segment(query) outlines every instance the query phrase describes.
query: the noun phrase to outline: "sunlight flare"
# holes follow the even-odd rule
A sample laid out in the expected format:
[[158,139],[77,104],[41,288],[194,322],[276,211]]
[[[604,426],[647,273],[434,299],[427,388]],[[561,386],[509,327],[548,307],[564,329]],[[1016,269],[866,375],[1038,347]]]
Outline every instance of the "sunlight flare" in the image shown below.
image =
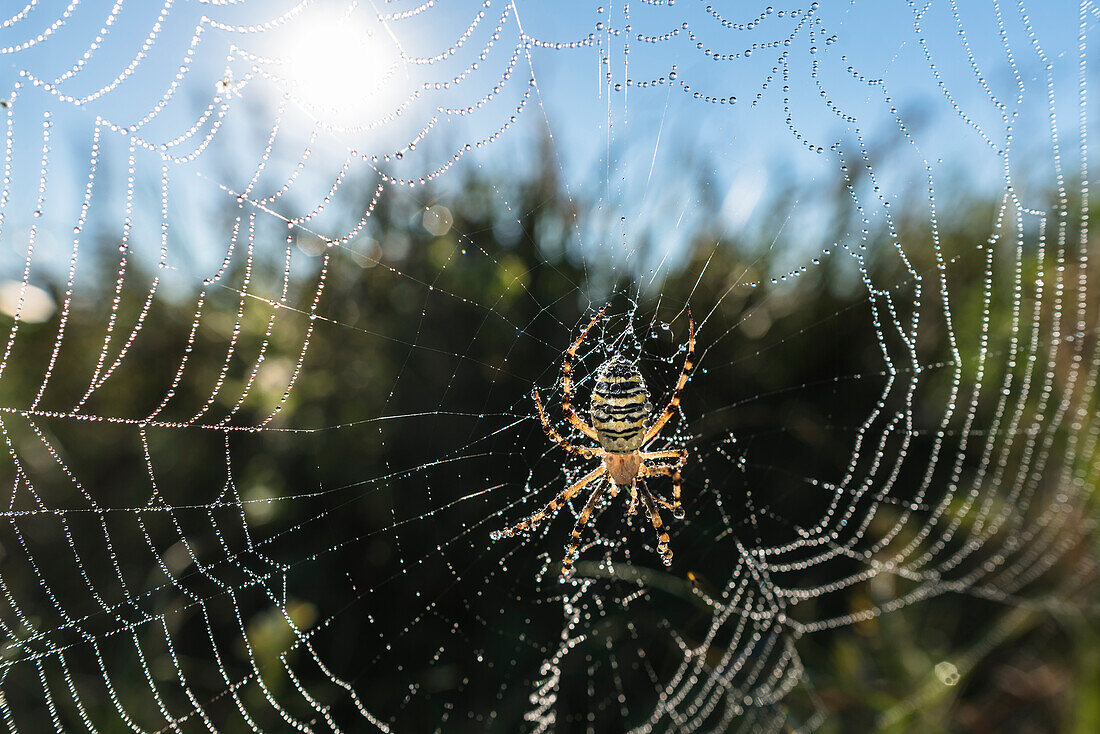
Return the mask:
[[298,27],[286,53],[286,80],[290,94],[311,115],[319,120],[341,126],[370,126],[391,116],[401,101],[400,96],[403,63],[396,43],[380,23],[370,24],[357,16],[329,14],[309,19]]

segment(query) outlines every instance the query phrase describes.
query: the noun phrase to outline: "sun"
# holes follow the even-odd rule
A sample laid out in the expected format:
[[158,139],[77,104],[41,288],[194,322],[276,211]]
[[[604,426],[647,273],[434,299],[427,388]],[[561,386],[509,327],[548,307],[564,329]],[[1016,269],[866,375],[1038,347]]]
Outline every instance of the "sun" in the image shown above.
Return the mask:
[[396,42],[379,21],[371,23],[361,17],[345,13],[318,15],[305,18],[295,26],[287,48],[282,55],[285,60],[284,77],[288,92],[308,114],[321,121],[344,127],[367,126],[392,114],[401,101],[401,91],[405,86],[404,62]]

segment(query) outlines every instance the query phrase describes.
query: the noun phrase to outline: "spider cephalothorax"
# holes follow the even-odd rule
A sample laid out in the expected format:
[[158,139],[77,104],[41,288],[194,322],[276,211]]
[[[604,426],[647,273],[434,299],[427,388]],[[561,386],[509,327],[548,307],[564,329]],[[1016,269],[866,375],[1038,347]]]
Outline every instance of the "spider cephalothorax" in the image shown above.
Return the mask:
[[[606,490],[613,498],[625,486],[632,499],[626,514],[633,515],[640,498],[658,535],[657,549],[666,565],[671,565],[672,553],[658,506],[669,508],[677,519],[682,518],[680,469],[687,460],[687,449],[644,451],[676,411],[682,391],[692,373],[694,348],[694,324],[689,313],[689,335],[684,366],[666,409],[649,423],[652,407],[644,380],[635,363],[621,356],[615,356],[598,370],[592,392],[590,408],[591,426],[578,415],[573,407],[572,368],[576,353],[587,334],[607,309],[606,305],[589,323],[566,353],[562,368],[562,408],[570,424],[581,433],[598,443],[599,447],[579,446],[567,442],[547,420],[537,390],[532,392],[542,426],[551,440],[570,453],[584,457],[601,459],[601,465],[570,485],[540,510],[515,525],[492,533],[493,539],[512,536],[533,527],[543,519],[554,514],[586,486],[596,483],[575,524],[562,567],[562,578],[569,578],[572,574],[582,531]],[[670,476],[673,485],[672,501],[665,500],[647,490],[645,477]]]

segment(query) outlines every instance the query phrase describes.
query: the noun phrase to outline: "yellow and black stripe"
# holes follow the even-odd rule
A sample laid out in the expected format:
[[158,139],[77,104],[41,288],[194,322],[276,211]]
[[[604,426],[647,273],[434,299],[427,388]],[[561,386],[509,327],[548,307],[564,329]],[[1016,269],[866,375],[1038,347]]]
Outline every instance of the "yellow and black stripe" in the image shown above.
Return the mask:
[[622,356],[616,356],[601,367],[596,376],[591,398],[590,415],[600,444],[607,451],[617,453],[628,453],[641,448],[645,434],[645,423],[652,410],[647,387],[636,365]]

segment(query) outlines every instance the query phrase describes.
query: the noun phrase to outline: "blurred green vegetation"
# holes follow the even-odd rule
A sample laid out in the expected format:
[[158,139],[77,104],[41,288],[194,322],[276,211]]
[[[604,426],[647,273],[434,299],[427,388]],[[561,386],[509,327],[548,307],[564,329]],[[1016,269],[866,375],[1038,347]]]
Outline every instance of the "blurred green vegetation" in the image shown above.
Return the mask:
[[[719,584],[736,560],[715,541],[728,527],[748,545],[772,542],[814,522],[829,498],[814,482],[843,475],[857,431],[882,395],[886,377],[876,318],[902,381],[913,377],[884,300],[907,317],[920,287],[918,358],[931,369],[921,375],[909,463],[869,532],[887,531],[918,486],[953,377],[928,223],[918,197],[896,216],[897,235],[921,280],[906,272],[885,226],[868,231],[866,279],[881,290],[871,299],[850,257],[838,248],[797,278],[782,279],[781,255],[802,248],[803,233],[778,227],[806,192],[786,191],[752,215],[763,227],[726,232],[717,205],[701,195],[703,229],[693,234],[684,255],[657,274],[610,268],[597,250],[579,251],[574,227],[581,207],[550,173],[517,182],[481,173],[449,190],[386,194],[372,216],[372,236],[332,249],[298,238],[284,305],[279,305],[285,243],[261,228],[245,294],[246,260],[240,242],[225,272],[205,286],[193,343],[196,300],[154,296],[143,315],[157,272],[138,258],[129,259],[106,367],[136,324],[145,323],[110,378],[80,407],[81,415],[119,418],[119,422],[20,414],[34,403],[60,322],[22,325],[0,392],[6,434],[22,464],[6,466],[14,510],[65,507],[82,511],[12,518],[0,534],[5,584],[34,612],[28,623],[62,647],[88,717],[109,732],[121,706],[141,726],[158,727],[133,636],[157,680],[173,681],[182,671],[225,731],[248,731],[227,686],[274,732],[286,725],[264,701],[264,690],[309,711],[294,691],[299,683],[336,711],[352,707],[294,642],[293,624],[305,630],[325,665],[356,687],[367,708],[424,732],[456,711],[485,711],[485,721],[454,720],[444,731],[517,731],[548,647],[561,632],[555,585],[535,581],[541,553],[558,558],[568,522],[527,543],[490,544],[488,532],[529,509],[527,485],[548,495],[561,479],[561,457],[549,451],[527,397],[533,384],[550,388],[575,328],[606,295],[619,315],[634,305],[645,374],[658,395],[674,380],[687,303],[700,321],[703,359],[683,403],[692,462],[685,474],[688,521],[675,533],[676,567],[655,573],[652,601],[608,616],[605,636],[627,643],[630,629],[659,629],[677,614],[686,636],[707,623],[685,579],[690,570],[701,585]],[[1100,660],[1090,539],[1070,545],[1057,567],[1006,602],[950,592],[865,622],[808,636],[796,644],[807,673],[790,702],[792,726],[821,710],[823,732],[1100,732]],[[1014,250],[987,257],[996,202],[971,193],[945,211],[939,232],[967,393],[981,368],[985,390],[974,425],[989,426],[1004,373],[1031,370],[1026,332],[1010,364]],[[110,277],[80,289],[40,411],[68,412],[86,394],[103,347],[112,288]],[[869,583],[800,604],[794,611],[802,621],[854,612],[902,596],[913,584],[883,574]],[[48,722],[38,670],[24,662],[5,669],[4,694],[27,722]],[[856,245],[860,228],[844,187],[816,194],[829,216],[816,240]],[[1052,252],[1025,251],[1023,317],[1027,324],[1038,276],[1053,285],[1061,267]],[[579,664],[565,673],[560,708],[583,711],[588,678]],[[631,709],[652,705],[653,687],[641,670],[621,672]],[[623,533],[637,568],[655,567],[646,528]],[[264,433],[174,427],[202,412],[199,422],[251,427],[278,409]],[[325,282],[301,372],[286,400],[321,277]],[[1052,471],[1019,519],[1037,518],[1056,489]],[[844,566],[836,564],[785,577],[787,585],[813,586]],[[105,236],[94,253],[102,273],[115,272],[118,243]],[[78,625],[57,614],[37,579],[68,580],[53,592]],[[961,548],[976,515],[953,506],[963,528],[942,554]],[[7,662],[46,648],[7,642]],[[453,223],[425,222],[426,210],[445,205]],[[938,484],[914,517],[924,517],[945,491]],[[636,261],[649,264],[660,245],[640,244]],[[104,614],[88,584],[119,605]],[[41,675],[63,687],[64,674],[51,662]],[[192,707],[165,684],[170,710]],[[92,578],[86,583],[74,577],[74,551]],[[1009,523],[992,534],[995,547],[1017,529]],[[979,360],[982,325],[988,325],[990,350]],[[82,716],[70,703],[58,714],[71,724]],[[1045,364],[1048,327],[1034,356]],[[140,622],[147,613],[166,614],[164,624]],[[913,539],[914,520],[891,549]],[[673,649],[654,668],[665,671],[678,653]],[[152,508],[145,512],[98,512],[100,508]],[[1058,360],[1051,373],[1060,382],[1067,367]],[[622,522],[613,508],[601,529]],[[993,293],[985,322],[987,275]],[[148,421],[167,391],[173,398]],[[282,654],[301,678],[286,675]],[[963,567],[988,560],[978,552]]]

